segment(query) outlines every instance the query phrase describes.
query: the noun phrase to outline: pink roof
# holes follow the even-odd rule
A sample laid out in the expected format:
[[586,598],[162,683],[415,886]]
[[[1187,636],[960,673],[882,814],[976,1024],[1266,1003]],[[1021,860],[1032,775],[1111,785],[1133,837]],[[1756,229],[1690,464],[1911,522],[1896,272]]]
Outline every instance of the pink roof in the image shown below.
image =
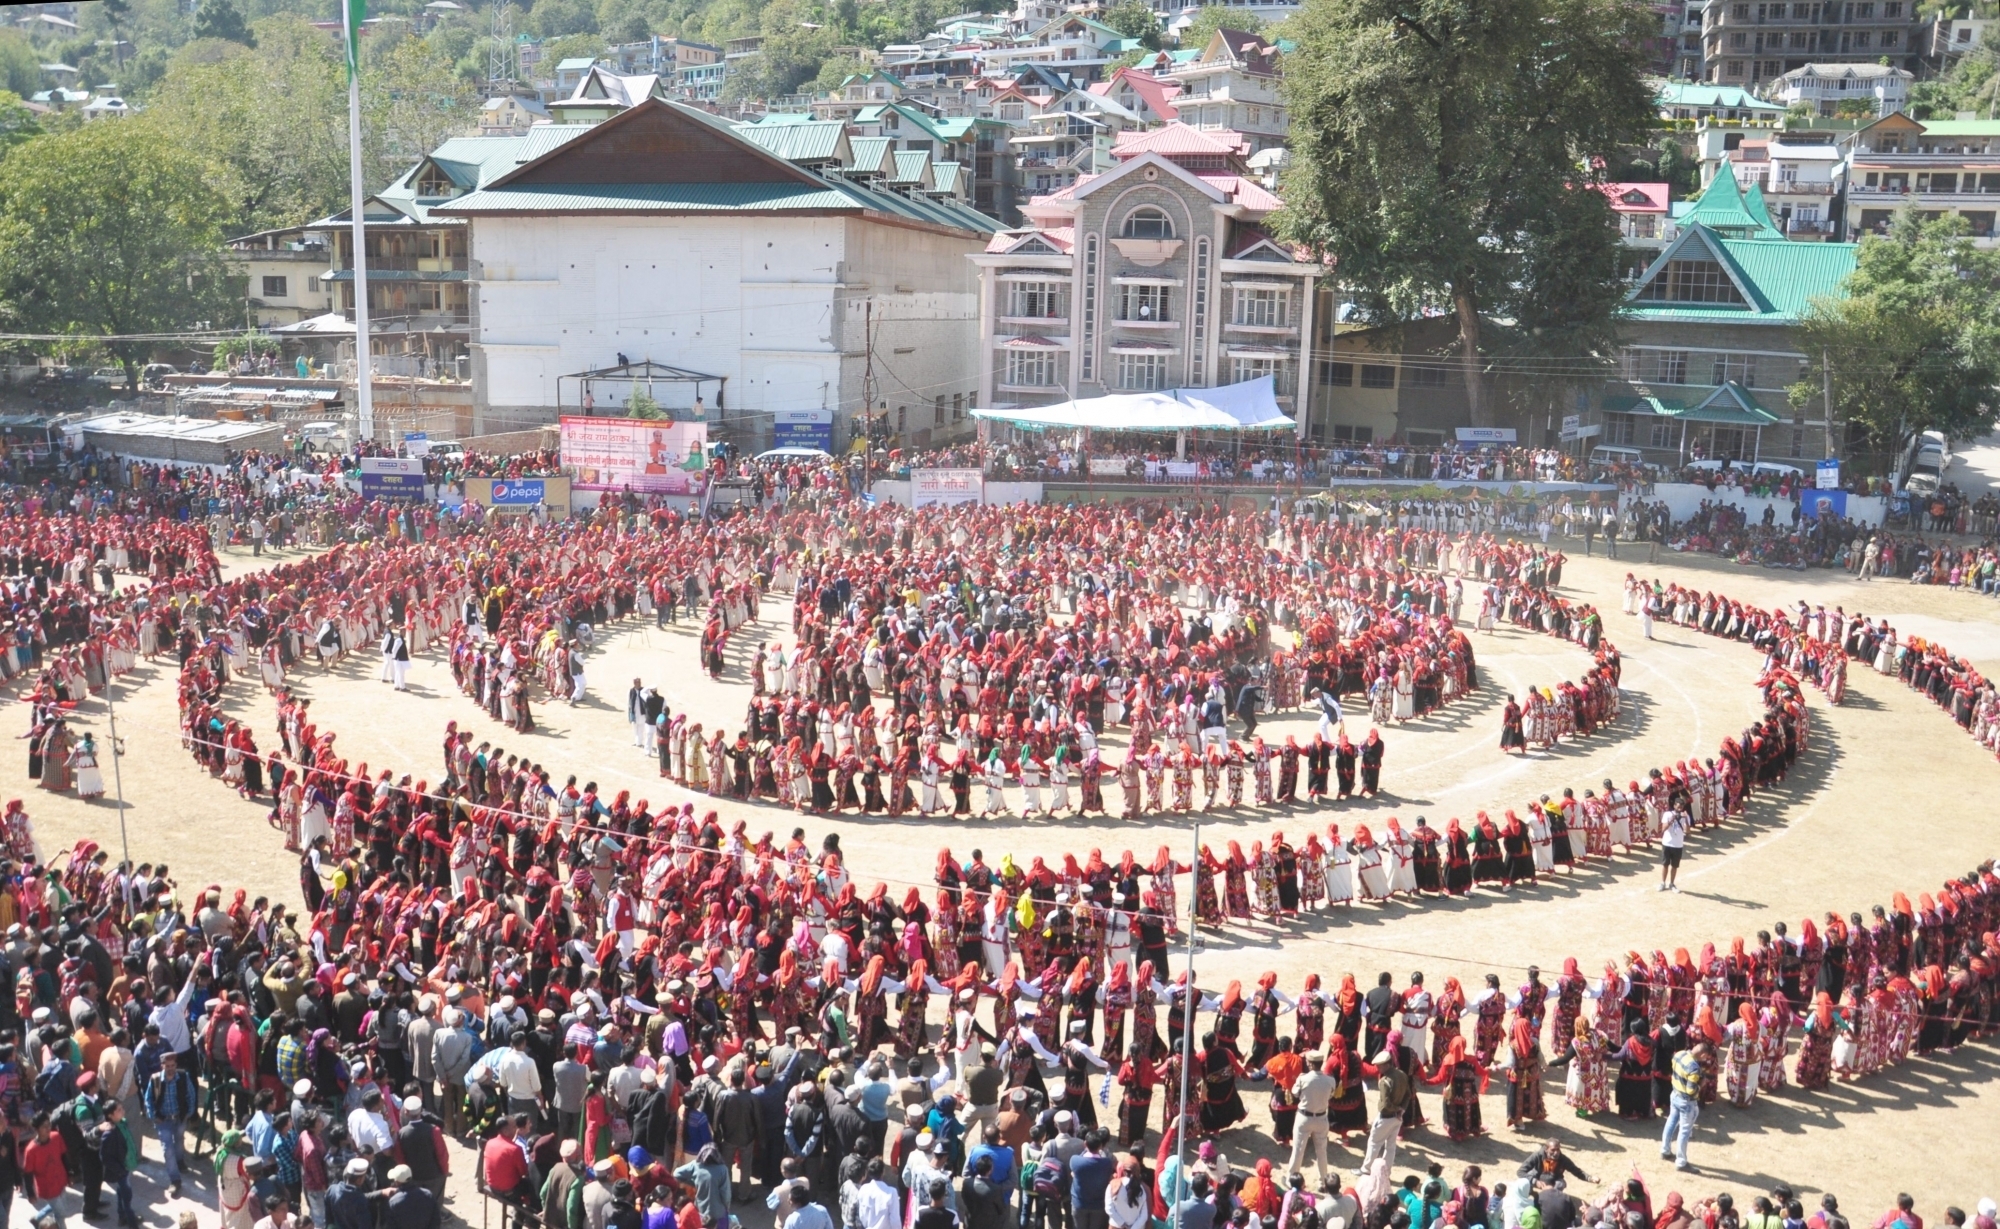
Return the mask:
[[1276,211],[1283,203],[1256,180],[1229,174],[1197,172],[1198,177],[1222,191],[1235,203],[1251,210],[1267,213]]
[[1171,122],[1177,119],[1177,110],[1170,100],[1182,92],[1179,83],[1167,83],[1148,73],[1128,67],[1117,70],[1109,80],[1091,84],[1088,88],[1092,94],[1109,98],[1120,80],[1126,82],[1151,110],[1165,120]]
[[[1670,207],[1671,193],[1669,184],[1663,183],[1628,182],[1600,184],[1600,189],[1605,192],[1614,210],[1621,213],[1667,213]],[[1631,199],[1635,194],[1644,197],[1643,201]]]
[[1128,160],[1149,153],[1157,153],[1170,158],[1176,155],[1201,155],[1240,156],[1248,153],[1248,139],[1241,134],[1229,131],[1211,133],[1198,130],[1180,122],[1171,122],[1158,129],[1129,131],[1118,134],[1112,154],[1121,160]]
[[1063,253],[1072,252],[1074,244],[1074,227],[1056,227],[997,232],[990,238],[984,251],[988,253],[1006,253],[1032,234]]

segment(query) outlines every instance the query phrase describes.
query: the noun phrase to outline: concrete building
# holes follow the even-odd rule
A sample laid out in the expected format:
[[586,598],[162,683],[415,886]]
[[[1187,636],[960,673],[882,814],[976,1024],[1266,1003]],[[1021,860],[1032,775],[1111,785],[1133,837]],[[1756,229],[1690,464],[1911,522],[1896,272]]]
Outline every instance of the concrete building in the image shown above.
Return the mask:
[[1237,134],[1200,132],[1178,122],[1156,130],[1123,133],[1114,149],[1117,167],[1023,206],[1028,226],[995,234],[984,252],[972,258],[980,273],[980,404],[1044,404],[1105,393],[1223,385],[1271,375],[1282,404],[1304,423],[1312,417],[1311,385],[1301,380],[1305,338],[1313,336],[1316,283],[1325,271],[1274,239],[1262,226],[1280,202],[1247,172],[1248,139]]
[[1173,65],[1167,79],[1181,87],[1173,102],[1179,122],[1200,130],[1241,133],[1250,140],[1250,152],[1281,146],[1289,135],[1289,114],[1281,96],[1280,55],[1275,45],[1244,31],[1218,29],[1195,59]]
[[782,158],[726,121],[681,104],[649,99],[561,143],[520,151],[472,191],[434,207],[435,213],[471,223],[474,425],[481,432],[534,426],[580,410],[576,374],[648,359],[720,381],[706,414],[712,435],[755,449],[771,439],[771,415],[784,410],[831,410],[837,444],[872,400],[912,439],[951,428],[973,402],[978,343],[977,278],[966,258],[982,248],[995,225],[979,213],[923,190],[920,179],[895,188],[881,177],[885,150],[875,150],[875,174],[855,174],[842,165],[844,132],[825,157]]
[[1847,155],[1827,133],[1773,131],[1766,135],[1705,128],[1698,133],[1697,145],[1704,185],[1728,169],[1743,190],[1758,189],[1775,228],[1789,238],[1816,241],[1834,238],[1839,224],[1839,201]]
[[331,282],[326,279],[331,259],[325,231],[302,227],[292,227],[265,231],[228,240],[228,256],[237,273],[246,279],[245,325],[253,329],[291,325],[332,311]]
[[1703,80],[1711,84],[1763,86],[1807,66],[1845,65],[1878,66],[1885,60],[1891,66],[1913,71],[1922,64],[1924,35],[1915,0],[1710,0],[1703,13]]
[[1898,210],[1910,206],[1928,217],[1952,212],[1964,218],[1982,248],[1996,245],[1995,216],[2000,210],[2000,120],[1919,121],[1894,113],[1857,132],[1848,159],[1845,201],[1847,234],[1885,233]]
[[1865,108],[1865,114],[1888,115],[1905,109],[1915,74],[1907,69],[1882,64],[1810,63],[1788,71],[1767,86],[1770,99],[1787,108],[1801,103],[1811,107],[1822,117],[1832,117],[1847,103],[1850,109]]

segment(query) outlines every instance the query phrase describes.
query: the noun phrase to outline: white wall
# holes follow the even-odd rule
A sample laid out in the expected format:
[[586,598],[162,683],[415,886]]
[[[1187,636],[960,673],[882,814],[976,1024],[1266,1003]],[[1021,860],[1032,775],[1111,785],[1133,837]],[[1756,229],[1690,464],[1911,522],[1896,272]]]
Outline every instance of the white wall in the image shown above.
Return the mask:
[[[620,353],[722,377],[725,422],[743,415],[764,431],[769,410],[831,407],[840,420],[860,407],[868,337],[865,321],[873,301],[876,398],[894,406],[975,391],[977,376],[976,272],[965,258],[981,241],[838,217],[781,218],[484,217],[473,220],[471,243],[476,272],[475,402],[496,417],[553,417],[559,403],[557,377],[614,365]],[[559,401],[565,412],[578,412],[580,389],[575,380],[562,380]],[[689,394],[658,391],[663,405],[684,404]],[[704,393],[713,413],[713,386]]]

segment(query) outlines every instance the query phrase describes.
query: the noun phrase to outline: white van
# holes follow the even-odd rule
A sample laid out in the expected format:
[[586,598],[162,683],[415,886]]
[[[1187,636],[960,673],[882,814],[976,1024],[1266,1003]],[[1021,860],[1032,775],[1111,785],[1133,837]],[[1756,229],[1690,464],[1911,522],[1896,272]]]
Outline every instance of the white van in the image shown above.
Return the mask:
[[1609,465],[1622,464],[1638,466],[1645,464],[1641,449],[1624,446],[1600,445],[1592,449],[1587,460],[1594,465]]

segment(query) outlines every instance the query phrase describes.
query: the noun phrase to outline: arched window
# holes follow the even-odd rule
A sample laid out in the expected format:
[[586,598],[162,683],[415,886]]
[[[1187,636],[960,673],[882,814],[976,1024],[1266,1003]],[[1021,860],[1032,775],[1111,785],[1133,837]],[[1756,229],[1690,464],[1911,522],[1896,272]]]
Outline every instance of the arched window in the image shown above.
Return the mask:
[[1121,237],[1133,239],[1173,239],[1173,227],[1169,218],[1162,210],[1151,207],[1140,207],[1129,214],[1125,220]]

